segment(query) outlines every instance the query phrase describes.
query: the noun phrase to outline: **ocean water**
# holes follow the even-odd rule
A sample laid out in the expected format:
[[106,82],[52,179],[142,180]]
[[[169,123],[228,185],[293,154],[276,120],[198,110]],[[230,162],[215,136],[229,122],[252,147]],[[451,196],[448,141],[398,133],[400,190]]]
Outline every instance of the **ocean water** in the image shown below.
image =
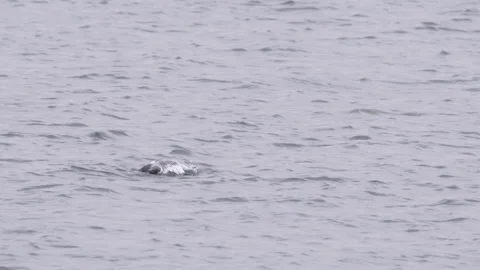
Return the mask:
[[[1,1],[0,6],[0,237],[0,270],[60,269],[480,269],[479,177],[480,133],[480,2],[476,1],[277,1],[269,0],[247,1],[72,1]],[[144,174],[137,169],[156,158],[187,160],[200,166],[200,175],[185,177],[166,177]]]

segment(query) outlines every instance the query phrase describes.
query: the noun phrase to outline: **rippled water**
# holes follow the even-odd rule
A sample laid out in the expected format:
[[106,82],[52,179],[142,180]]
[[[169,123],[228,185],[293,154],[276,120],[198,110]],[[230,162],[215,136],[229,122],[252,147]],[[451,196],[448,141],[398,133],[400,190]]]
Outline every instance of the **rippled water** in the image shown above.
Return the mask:
[[[0,6],[0,102],[0,270],[21,269],[476,269],[480,268],[479,176],[480,5],[478,1],[234,1],[1,1]],[[192,177],[162,177],[138,173],[140,167],[155,158],[188,159],[202,167],[200,175]]]

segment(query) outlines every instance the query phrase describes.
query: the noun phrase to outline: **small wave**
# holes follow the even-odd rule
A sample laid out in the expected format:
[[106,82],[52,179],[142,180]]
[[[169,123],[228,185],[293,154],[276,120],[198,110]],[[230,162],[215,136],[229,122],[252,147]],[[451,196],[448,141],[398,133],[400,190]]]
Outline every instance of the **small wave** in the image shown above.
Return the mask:
[[20,53],[21,56],[45,56],[49,54],[45,53],[36,53],[30,52],[26,52],[24,53]]
[[172,155],[190,156],[192,156],[193,152],[190,150],[184,147],[177,145],[171,145],[172,148],[175,148],[169,153]]
[[345,227],[353,228],[357,228],[357,226],[341,221],[333,219],[327,219],[327,221],[329,221],[333,223],[341,225]]
[[68,245],[58,244],[49,245],[52,246],[50,247],[59,248],[66,249],[79,248],[79,246],[73,245]]
[[203,120],[208,118],[204,117],[203,117],[195,115],[189,115],[188,118],[192,119]]
[[275,9],[276,11],[281,12],[299,11],[314,11],[319,10],[319,8],[312,6],[307,6],[305,7],[297,7],[279,8]]
[[170,219],[171,221],[176,222],[181,222],[192,221],[196,219],[185,217],[187,218],[174,218]]
[[[91,74],[86,74],[74,76],[72,76],[72,78],[81,79],[93,79],[95,77],[99,77],[100,75],[96,73],[89,73]],[[89,90],[93,91],[94,90],[88,89]]]
[[[26,124],[29,126],[45,126],[45,124],[41,121],[34,120],[30,121],[27,122],[30,122]],[[18,121],[21,122],[26,122],[24,121]]]
[[129,80],[130,78],[126,76],[119,75],[113,74],[105,74],[106,77],[113,77],[114,79],[121,80]]
[[0,158],[0,162],[4,162],[19,163],[28,163],[36,161],[44,161],[42,160],[36,160],[22,159],[6,158]]
[[[6,230],[5,233],[8,234],[33,234],[38,232],[36,230],[22,229],[15,229],[13,230]],[[1,266],[0,268],[1,270]]]
[[453,18],[450,20],[457,22],[471,22],[472,20],[468,18]]
[[455,148],[472,149],[477,148],[473,146],[461,145],[455,145],[439,143],[432,143],[432,144],[441,146]]
[[261,6],[263,5],[262,1],[255,0],[251,0],[247,2],[243,5],[252,6]]
[[391,195],[383,193],[371,191],[364,191],[367,193],[373,196],[380,196],[382,197],[389,196]]
[[217,143],[221,141],[214,139],[209,140],[209,139],[194,138],[194,140],[201,142],[212,143]]
[[332,182],[338,182],[338,183],[346,181],[344,179],[336,177],[320,176],[318,177],[302,177],[304,178],[298,177],[292,177],[279,179],[273,181],[288,182],[298,182],[313,181]]
[[447,167],[443,165],[436,165],[438,166],[423,164],[419,164],[416,166],[421,167],[433,168],[438,169],[446,169]]
[[129,135],[125,132],[120,130],[110,130],[108,131],[114,135],[119,136],[127,136]]
[[171,33],[186,33],[188,32],[184,30],[172,29],[168,29],[170,30],[166,30],[166,32]]
[[303,199],[295,198],[287,198],[285,199],[278,200],[275,202],[280,203],[285,203],[292,202],[296,203],[305,201]]
[[71,123],[58,124],[58,123],[50,124],[47,126],[59,126],[76,127],[87,127],[87,125],[82,123],[73,122]]
[[368,136],[362,135],[358,135],[356,136],[350,137],[349,140],[369,140],[372,139]]
[[429,80],[426,82],[433,84],[449,84],[464,83],[473,82],[479,80],[475,78],[471,78],[473,79],[455,79],[449,80],[439,79]]
[[282,48],[284,47],[279,47],[275,50],[281,51],[292,52],[308,52],[305,50],[300,49],[296,48],[288,47]]
[[7,132],[9,133],[1,134],[0,135],[0,136],[7,137],[24,137],[24,135],[20,133],[16,132]]
[[375,36],[364,36],[362,37],[340,37],[336,39],[341,40],[354,40],[369,39],[377,39],[377,37]]
[[107,140],[112,139],[109,135],[104,132],[98,131],[94,132],[90,132],[88,136],[95,140]]
[[418,26],[420,27],[415,27],[415,30],[423,30],[434,31],[438,31],[437,27],[431,26]]
[[238,82],[226,80],[214,79],[204,78],[201,78],[197,79],[193,79],[189,81],[194,81],[198,82],[207,83],[238,83]]
[[[98,175],[98,174],[111,176],[115,176],[119,177],[122,175],[112,172],[108,171],[98,170],[86,168],[79,166],[73,165],[72,164],[71,169],[65,169],[62,171],[67,171],[80,172],[87,173],[91,175]],[[118,167],[117,170],[119,170]],[[96,174],[93,174],[94,173]]]
[[157,30],[142,28],[138,27],[134,27],[133,30],[135,30],[148,33],[158,33],[158,31]]
[[14,144],[1,142],[0,141],[0,145],[5,146],[11,146]]
[[[288,238],[275,235],[265,234],[258,236],[262,238],[271,239],[277,241],[286,241],[290,240]],[[273,269],[274,268],[264,267],[263,267],[264,269],[269,270],[269,269]]]
[[330,103],[328,101],[319,99],[315,99],[315,100],[310,101],[313,103]]
[[109,193],[120,194],[112,189],[100,187],[96,187],[84,185],[77,188],[76,187],[76,191],[96,192],[105,193]]
[[323,131],[321,132],[326,131],[333,131],[336,129],[332,128],[315,128],[314,131]]
[[110,117],[121,120],[128,120],[130,119],[118,116],[112,114],[102,113],[102,115]]
[[480,88],[469,88],[465,89],[465,91],[472,92],[480,92]]
[[88,226],[89,229],[98,230],[104,230],[107,228],[100,226]]
[[[318,24],[320,23],[314,20],[306,19],[302,19],[304,20],[289,21],[288,24],[297,25],[305,25]],[[307,29],[313,30],[309,27],[304,28]]]
[[386,182],[378,180],[369,180],[371,181],[367,181],[370,183],[375,184],[381,184],[383,185],[388,184]]
[[464,33],[468,32],[468,31],[460,29],[445,27],[438,27],[438,30],[446,31],[451,32],[460,32]]
[[229,124],[236,125],[244,127],[253,127],[257,128],[258,126],[254,124],[249,123],[244,121],[237,121],[235,122],[226,122]]
[[315,203],[325,203],[326,201],[326,200],[319,198],[315,198],[317,199],[311,199],[308,201]]
[[403,113],[400,115],[411,116],[416,117],[420,116],[424,116],[425,114],[426,113],[411,112],[405,112],[407,113]]
[[386,223],[407,223],[407,221],[402,219],[384,219],[386,220],[381,220],[381,222]]
[[407,34],[410,32],[403,30],[396,30],[392,31],[387,31],[381,33],[388,34]]
[[451,222],[462,222],[468,220],[470,220],[470,218],[460,217],[456,218],[455,218],[444,220],[433,220],[432,222],[438,223]]
[[259,87],[258,85],[250,84],[243,84],[239,86],[236,86],[228,89],[258,89]]
[[212,185],[217,183],[216,181],[212,181],[205,180],[197,182],[198,184],[205,185]]
[[101,92],[97,91],[96,91],[92,89],[83,89],[81,90],[73,90],[72,93],[77,94],[97,94]]
[[48,189],[60,186],[63,186],[63,184],[47,184],[45,185],[39,185],[27,187],[19,189],[18,191],[24,191],[37,190]]
[[307,177],[305,178],[306,180],[317,181],[337,182],[344,182],[345,180],[341,178],[336,177],[320,176],[318,177]]
[[434,206],[447,205],[451,205],[455,206],[466,205],[464,204],[466,203],[455,200],[447,199],[443,199],[438,202],[433,204],[430,204],[430,206]]
[[55,135],[51,134],[39,134],[38,137],[42,137],[50,139],[59,139],[59,137]]
[[309,138],[301,138],[302,140],[309,141],[320,141],[316,138],[312,138],[308,137]]
[[282,148],[300,148],[305,146],[301,144],[291,143],[273,143],[274,146]]
[[359,109],[355,109],[348,112],[351,113],[364,113],[373,115],[388,114],[387,112],[375,109],[365,109],[361,108]]
[[166,189],[160,189],[144,187],[131,187],[129,188],[130,190],[141,191],[151,192],[166,193],[170,191]]
[[223,197],[212,200],[215,202],[247,202],[249,201],[245,198],[243,197],[239,197],[233,196],[235,197]]

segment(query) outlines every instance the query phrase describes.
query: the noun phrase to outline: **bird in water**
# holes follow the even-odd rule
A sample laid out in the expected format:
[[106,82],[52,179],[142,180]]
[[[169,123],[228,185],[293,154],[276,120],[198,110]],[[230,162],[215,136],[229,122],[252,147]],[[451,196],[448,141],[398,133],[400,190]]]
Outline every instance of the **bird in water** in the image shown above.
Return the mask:
[[189,165],[179,162],[175,160],[154,160],[149,163],[141,168],[140,171],[152,174],[164,175],[168,176],[187,175],[196,175],[198,172],[198,168],[194,165]]

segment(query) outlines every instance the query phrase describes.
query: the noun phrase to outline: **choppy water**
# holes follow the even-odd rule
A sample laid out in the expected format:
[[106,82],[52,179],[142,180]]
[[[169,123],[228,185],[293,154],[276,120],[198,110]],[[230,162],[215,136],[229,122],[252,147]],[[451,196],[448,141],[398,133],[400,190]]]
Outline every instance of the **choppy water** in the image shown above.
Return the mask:
[[[478,269],[480,265],[479,193],[480,105],[480,3],[476,1],[266,1],[70,1],[1,1],[0,6],[0,170],[0,269]],[[146,175],[136,171],[147,162],[158,157],[188,159],[201,165],[200,176],[175,178]]]

